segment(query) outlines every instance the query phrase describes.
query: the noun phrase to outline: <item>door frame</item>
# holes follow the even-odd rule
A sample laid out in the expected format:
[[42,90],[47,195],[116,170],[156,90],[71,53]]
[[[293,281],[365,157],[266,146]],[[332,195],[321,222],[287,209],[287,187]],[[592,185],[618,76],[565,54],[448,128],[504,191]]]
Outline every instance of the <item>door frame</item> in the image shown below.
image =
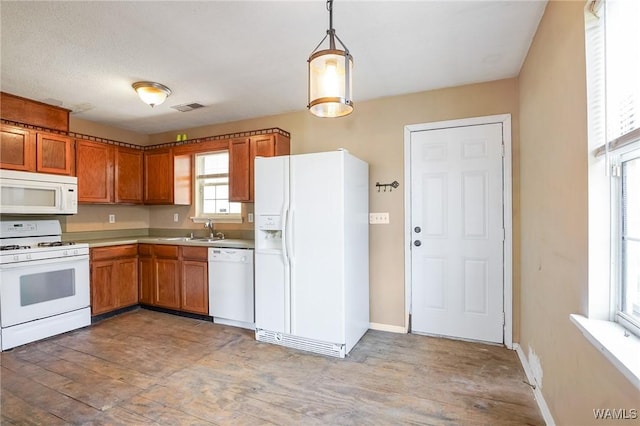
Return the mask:
[[412,279],[411,270],[411,190],[411,134],[415,132],[488,124],[502,124],[502,133],[504,149],[503,158],[503,213],[505,234],[504,245],[503,272],[503,301],[505,320],[505,324],[503,328],[503,341],[505,346],[510,349],[514,349],[513,338],[513,280],[512,273],[513,269],[512,200],[512,159],[511,114],[495,115],[408,125],[404,126],[404,202],[405,222],[404,231],[405,287],[405,331],[410,332],[411,299],[412,293],[411,283]]

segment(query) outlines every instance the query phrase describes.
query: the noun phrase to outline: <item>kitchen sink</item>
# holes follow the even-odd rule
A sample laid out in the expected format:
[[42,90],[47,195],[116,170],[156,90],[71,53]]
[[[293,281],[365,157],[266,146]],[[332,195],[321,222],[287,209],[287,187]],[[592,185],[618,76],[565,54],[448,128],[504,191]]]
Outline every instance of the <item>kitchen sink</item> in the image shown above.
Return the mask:
[[198,243],[209,244],[213,247],[230,248],[253,248],[253,241],[248,240],[234,239],[225,239],[216,237],[212,238],[208,237],[159,237],[158,240],[170,242],[189,242]]

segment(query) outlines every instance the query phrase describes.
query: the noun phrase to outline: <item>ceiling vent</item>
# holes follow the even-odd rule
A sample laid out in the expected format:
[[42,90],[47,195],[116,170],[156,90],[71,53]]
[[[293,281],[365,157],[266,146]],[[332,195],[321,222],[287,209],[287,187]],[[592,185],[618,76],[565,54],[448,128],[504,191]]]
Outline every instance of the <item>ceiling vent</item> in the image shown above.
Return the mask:
[[175,109],[181,112],[186,112],[190,111],[204,107],[205,106],[201,104],[196,102],[197,103],[192,103],[173,106],[170,107],[174,109]]

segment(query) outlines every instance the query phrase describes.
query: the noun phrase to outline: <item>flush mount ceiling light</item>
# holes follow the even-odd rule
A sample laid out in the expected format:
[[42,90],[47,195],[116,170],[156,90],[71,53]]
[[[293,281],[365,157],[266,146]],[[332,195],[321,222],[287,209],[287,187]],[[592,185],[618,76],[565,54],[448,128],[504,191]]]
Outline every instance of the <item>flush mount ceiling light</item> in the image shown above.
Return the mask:
[[132,86],[138,94],[141,100],[152,107],[162,104],[172,92],[169,88],[159,83],[145,81],[143,82],[136,82],[132,84]]
[[[347,115],[353,111],[352,92],[352,77],[353,59],[344,43],[338,38],[333,27],[332,8],[334,0],[327,0],[327,8],[329,15],[329,27],[325,36],[308,58],[308,103],[307,107],[311,113],[319,117],[339,117]],[[328,48],[319,50],[328,38],[329,44]],[[342,48],[336,48],[336,39]]]

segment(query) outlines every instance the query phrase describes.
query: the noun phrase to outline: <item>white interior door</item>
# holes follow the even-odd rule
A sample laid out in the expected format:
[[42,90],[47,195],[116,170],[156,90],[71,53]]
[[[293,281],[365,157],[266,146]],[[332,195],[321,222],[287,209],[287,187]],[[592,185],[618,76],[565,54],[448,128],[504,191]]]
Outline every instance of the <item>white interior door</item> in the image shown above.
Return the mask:
[[503,165],[502,123],[469,126],[412,132],[410,141],[411,213],[411,328],[414,332],[493,342],[503,343],[504,310],[503,306],[504,274]]

